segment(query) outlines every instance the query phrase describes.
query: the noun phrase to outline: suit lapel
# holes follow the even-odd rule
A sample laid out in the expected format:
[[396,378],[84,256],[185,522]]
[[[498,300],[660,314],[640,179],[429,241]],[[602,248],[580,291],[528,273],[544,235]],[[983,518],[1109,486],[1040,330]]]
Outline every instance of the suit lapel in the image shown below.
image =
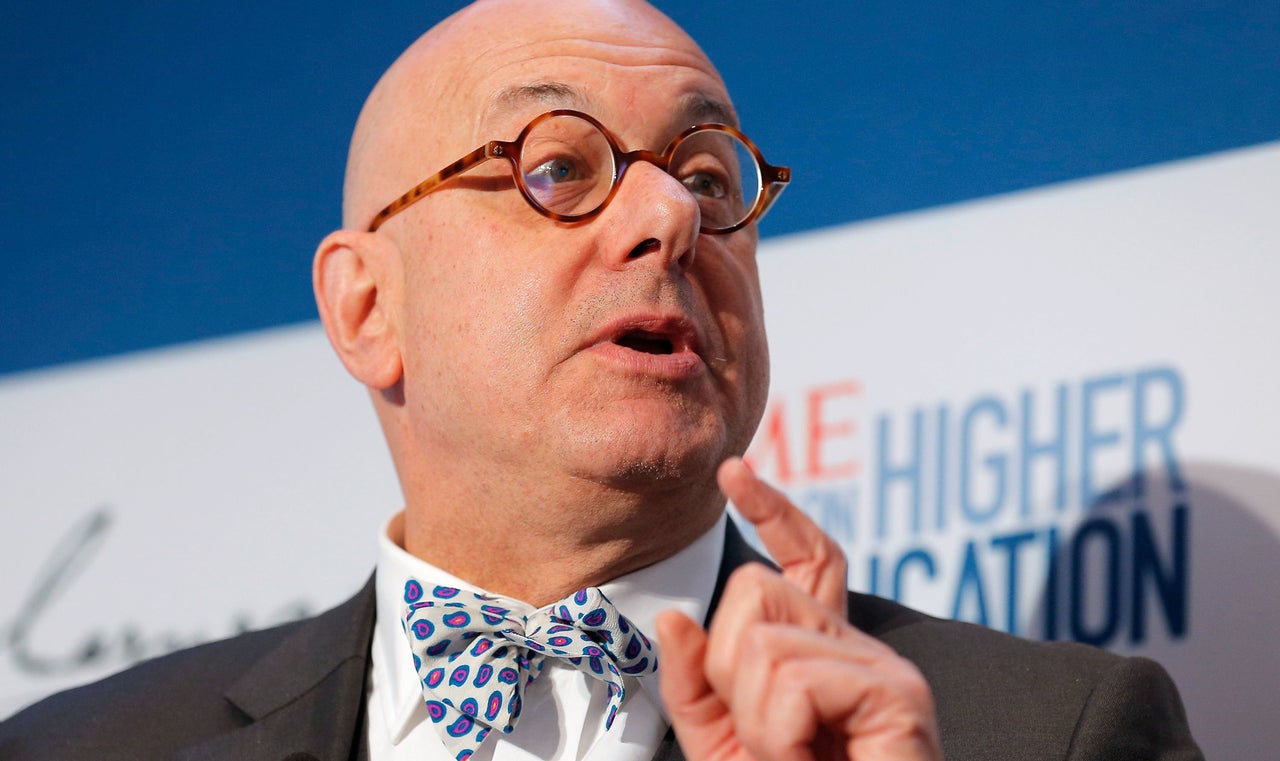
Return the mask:
[[777,571],[777,567],[773,562],[750,546],[742,536],[733,519],[731,517],[726,523],[725,544],[717,579],[704,623],[704,628],[708,626],[716,610],[729,577],[738,567],[751,562],[757,562]]
[[253,664],[226,693],[226,700],[251,721],[248,725],[188,748],[176,755],[177,759],[273,759],[314,757],[320,761],[345,761],[360,757],[364,749],[363,722],[367,661],[375,613],[373,579],[354,598],[334,609],[298,625],[273,650]]

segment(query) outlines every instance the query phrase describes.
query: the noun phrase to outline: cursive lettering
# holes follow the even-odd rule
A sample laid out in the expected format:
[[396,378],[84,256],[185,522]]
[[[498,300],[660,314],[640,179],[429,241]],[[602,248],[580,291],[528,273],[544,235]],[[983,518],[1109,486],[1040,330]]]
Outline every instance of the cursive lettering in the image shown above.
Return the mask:
[[44,677],[112,667],[123,667],[142,660],[224,636],[242,633],[251,629],[297,619],[311,614],[311,606],[300,600],[284,605],[272,615],[258,621],[244,611],[234,614],[229,626],[220,633],[201,631],[184,632],[166,631],[147,634],[139,623],[125,623],[113,632],[101,628],[89,630],[83,639],[63,653],[39,652],[33,633],[46,615],[51,605],[68,592],[74,580],[83,573],[106,539],[114,519],[109,507],[103,506],[93,510],[64,536],[44,562],[0,642],[0,652],[6,653],[16,670],[27,675]]

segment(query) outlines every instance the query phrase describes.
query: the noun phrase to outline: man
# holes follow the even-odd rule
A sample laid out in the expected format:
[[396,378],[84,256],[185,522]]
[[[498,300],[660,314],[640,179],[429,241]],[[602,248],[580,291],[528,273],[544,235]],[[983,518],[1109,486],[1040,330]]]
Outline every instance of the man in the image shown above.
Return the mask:
[[[4,757],[109,758],[497,758],[884,759],[1197,758],[1176,693],[1159,666],[1078,647],[1029,643],[966,625],[936,621],[878,599],[844,593],[845,563],[833,542],[739,461],[763,412],[768,370],[755,256],[757,219],[787,180],[786,170],[763,162],[733,128],[736,118],[724,83],[696,45],[668,19],[640,1],[490,0],[465,9],[421,38],[392,66],[369,97],[353,136],[344,197],[344,227],[322,241],[315,258],[315,291],[325,329],[345,367],[369,389],[406,497],[405,507],[385,528],[375,582],[347,604],[315,619],[169,656],[28,709],[0,731]],[[433,639],[456,616],[479,618],[485,610],[535,644],[512,651],[523,692],[501,692],[515,730],[442,691],[436,663],[508,641],[467,629],[458,641]],[[542,616],[602,647],[634,627],[658,636],[662,666],[654,676],[646,648],[633,661],[607,660],[615,679],[587,672],[588,658],[540,658],[547,641],[534,639]],[[603,635],[559,606],[584,587],[600,587],[625,619]],[[723,513],[726,494],[755,526],[781,572],[757,564]],[[448,681],[464,691],[473,678],[450,661]],[[449,607],[452,601],[476,596],[490,609]]]

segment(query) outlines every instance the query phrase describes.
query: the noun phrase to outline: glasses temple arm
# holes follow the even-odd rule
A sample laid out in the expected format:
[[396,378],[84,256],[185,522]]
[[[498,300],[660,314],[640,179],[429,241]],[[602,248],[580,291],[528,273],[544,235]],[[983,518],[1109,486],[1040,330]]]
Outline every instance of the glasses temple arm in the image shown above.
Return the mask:
[[407,208],[448,181],[491,157],[503,155],[503,151],[498,149],[499,141],[493,141],[477,148],[417,185],[401,196],[377,213],[370,224],[368,232],[374,232],[391,217]]

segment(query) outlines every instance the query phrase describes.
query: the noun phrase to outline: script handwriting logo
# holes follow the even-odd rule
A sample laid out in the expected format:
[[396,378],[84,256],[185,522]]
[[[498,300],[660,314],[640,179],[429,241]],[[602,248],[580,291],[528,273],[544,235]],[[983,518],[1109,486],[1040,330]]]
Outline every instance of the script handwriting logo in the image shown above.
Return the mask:
[[235,614],[228,628],[220,632],[162,632],[147,634],[139,623],[124,622],[115,633],[99,629],[87,629],[83,639],[62,653],[41,652],[35,632],[38,626],[49,618],[51,607],[70,590],[75,580],[83,574],[107,537],[114,519],[110,508],[103,506],[93,510],[67,533],[46,559],[0,641],[0,652],[6,653],[17,671],[32,677],[50,677],[126,666],[142,660],[223,636],[238,634],[253,628],[293,620],[310,614],[311,606],[301,601],[290,602],[266,620],[255,621],[246,613]]

